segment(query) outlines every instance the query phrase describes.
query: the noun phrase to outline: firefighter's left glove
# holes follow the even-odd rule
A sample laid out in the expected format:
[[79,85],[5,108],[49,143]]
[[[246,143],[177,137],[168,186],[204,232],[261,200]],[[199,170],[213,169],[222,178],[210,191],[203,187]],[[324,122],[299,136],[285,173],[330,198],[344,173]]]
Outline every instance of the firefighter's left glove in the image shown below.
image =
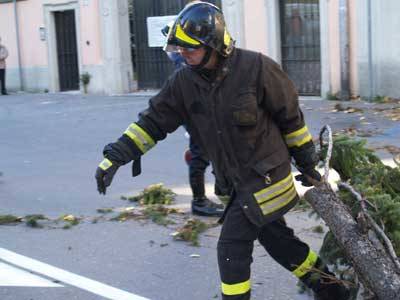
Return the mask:
[[316,182],[320,182],[322,177],[321,176],[321,175],[317,170],[313,168],[307,169],[303,169],[299,168],[299,172],[300,170],[301,174],[295,176],[295,178],[298,182],[299,180],[303,186],[309,187],[315,185],[314,183]]
[[106,194],[106,190],[108,186],[110,186],[114,176],[116,173],[120,165],[106,158],[104,158],[97,168],[95,176],[97,184],[97,189],[100,194]]

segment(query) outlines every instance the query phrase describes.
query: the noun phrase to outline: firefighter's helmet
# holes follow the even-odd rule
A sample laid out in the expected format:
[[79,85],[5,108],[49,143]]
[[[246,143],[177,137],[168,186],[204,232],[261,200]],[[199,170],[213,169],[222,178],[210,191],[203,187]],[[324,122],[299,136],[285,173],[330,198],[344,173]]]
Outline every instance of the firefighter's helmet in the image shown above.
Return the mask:
[[215,49],[217,52],[224,56],[228,56],[232,51],[234,47],[234,41],[228,32],[222,11],[216,6],[208,2],[196,1],[187,5],[178,15],[173,25],[169,30],[164,51],[171,52],[177,51],[179,47],[196,49],[205,46]]

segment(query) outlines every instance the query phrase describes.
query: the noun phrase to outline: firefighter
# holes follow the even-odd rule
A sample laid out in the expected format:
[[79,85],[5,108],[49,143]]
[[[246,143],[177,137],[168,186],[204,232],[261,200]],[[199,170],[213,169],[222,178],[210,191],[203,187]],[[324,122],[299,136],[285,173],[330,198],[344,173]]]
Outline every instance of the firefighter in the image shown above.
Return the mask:
[[[194,215],[221,217],[224,210],[224,205],[216,203],[207,198],[205,190],[205,175],[206,169],[210,164],[209,160],[204,152],[190,135],[189,145],[189,149],[185,151],[184,157],[189,169],[189,182],[193,198],[191,202],[191,210]],[[185,66],[185,59],[177,52],[166,51],[168,58],[173,62],[176,70],[178,70]],[[171,22],[161,30],[162,34],[166,37],[173,26],[174,22]],[[184,129],[188,130],[186,124]]]
[[253,243],[257,239],[274,259],[310,287],[318,300],[345,300],[348,296],[347,288],[321,273],[332,274],[313,250],[294,235],[293,230],[287,226],[283,216],[295,205],[299,198],[295,189],[290,162],[292,157],[302,175],[297,178],[305,185],[310,185],[310,178],[320,181],[321,175],[314,169],[318,160],[312,138],[305,124],[294,85],[276,63],[264,55],[234,47],[234,42],[227,30],[221,10],[212,4],[197,1],[188,5],[181,11],[168,35],[165,51],[177,51],[184,57],[186,65],[169,78],[159,93],[150,100],[148,108],[139,114],[138,120],[130,125],[116,142],[106,145],[103,151],[104,159],[96,170],[97,190],[104,194],[119,167],[132,161],[137,164],[143,154],[183,124],[187,124],[193,137],[211,160],[218,179],[224,179],[224,186],[232,186],[230,201],[221,219],[223,223],[217,248],[223,300],[249,300],[251,295],[250,268],[252,261]]

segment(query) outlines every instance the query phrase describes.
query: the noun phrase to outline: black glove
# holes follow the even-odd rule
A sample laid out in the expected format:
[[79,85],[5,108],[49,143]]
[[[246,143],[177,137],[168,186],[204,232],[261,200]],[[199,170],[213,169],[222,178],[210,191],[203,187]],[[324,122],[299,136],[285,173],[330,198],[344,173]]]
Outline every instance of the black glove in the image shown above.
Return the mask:
[[104,159],[99,165],[96,171],[96,176],[97,188],[100,194],[106,194],[106,188],[110,185],[115,174],[120,166],[124,165],[133,160],[134,162],[132,166],[132,175],[135,176],[139,175],[141,171],[140,159],[141,153],[140,151],[134,143],[129,141],[129,137],[128,139],[124,134],[117,142],[108,144],[104,148],[103,153]]
[[112,180],[120,165],[106,158],[99,164],[99,165],[97,169],[96,170],[95,178],[96,178],[97,185],[97,189],[100,194],[106,194],[106,188],[111,185]]
[[301,184],[304,186],[309,187],[315,185],[306,177],[310,177],[313,180],[320,182],[322,177],[321,176],[319,172],[313,168],[305,169],[299,168],[299,172],[300,170],[301,174],[295,176],[295,178],[297,181],[301,181]]

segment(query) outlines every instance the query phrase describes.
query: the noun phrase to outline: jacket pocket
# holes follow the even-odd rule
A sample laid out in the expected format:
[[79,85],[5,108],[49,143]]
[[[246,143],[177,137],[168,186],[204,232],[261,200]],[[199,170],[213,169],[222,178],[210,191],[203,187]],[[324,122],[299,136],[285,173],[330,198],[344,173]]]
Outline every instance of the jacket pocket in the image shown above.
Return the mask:
[[297,199],[297,193],[294,184],[293,177],[291,173],[290,165],[287,156],[280,151],[279,152],[275,152],[266,158],[260,161],[253,166],[254,171],[259,175],[263,177],[264,183],[264,188],[254,193],[253,195],[261,210],[264,215],[269,215],[274,213],[291,204],[293,200]]
[[233,99],[229,108],[230,128],[229,129],[233,144],[238,156],[239,161],[246,164],[251,158],[254,151],[257,138],[261,133],[258,129],[258,108],[255,90],[248,89],[241,92]]
[[258,114],[257,97],[254,89],[250,89],[246,90],[242,90],[239,94],[234,100],[232,104],[232,112],[233,124],[237,126],[241,126],[245,127],[250,126],[254,126],[257,124]]
[[[271,177],[271,173],[278,173],[280,172],[271,172],[275,169],[281,165],[288,162],[289,161],[289,157],[283,153],[286,153],[283,151],[276,151],[271,154],[270,155],[254,164],[253,169],[257,174],[265,178],[267,177]],[[273,177],[279,177],[279,174],[272,174],[276,176]],[[272,182],[272,178],[270,178],[270,183]]]

